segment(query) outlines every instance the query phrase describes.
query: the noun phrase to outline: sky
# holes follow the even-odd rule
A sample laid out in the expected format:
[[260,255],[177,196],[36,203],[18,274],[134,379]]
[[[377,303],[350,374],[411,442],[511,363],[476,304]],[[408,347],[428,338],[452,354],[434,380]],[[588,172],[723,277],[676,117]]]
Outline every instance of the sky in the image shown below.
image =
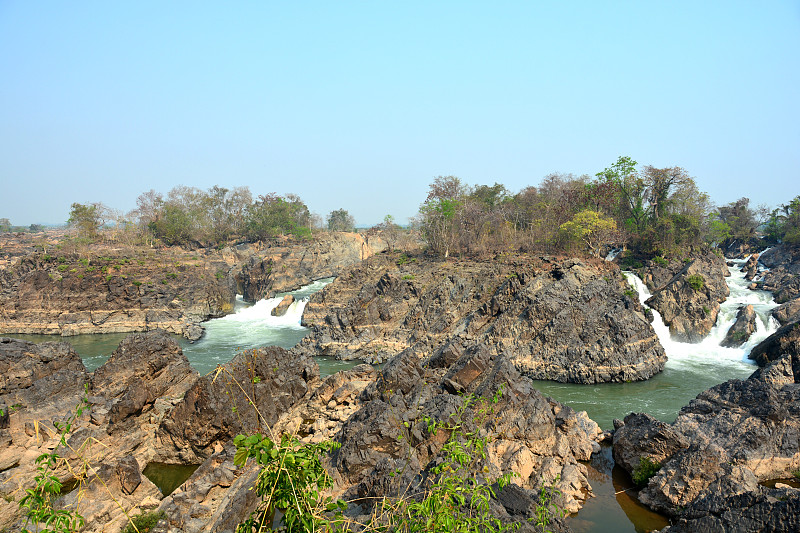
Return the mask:
[[416,213],[436,175],[454,175],[470,185],[501,183],[514,193],[554,172],[595,175],[625,154],[643,165],[684,167],[719,206],[742,197],[774,207],[800,194],[800,3],[796,1],[533,1],[277,2],[87,1],[65,2],[0,0],[0,216],[17,225],[64,223],[72,203],[100,202],[124,212],[134,208],[137,196],[151,189],[165,194],[177,184],[200,188],[248,186],[254,195],[297,193],[313,212],[323,216],[342,207],[361,225],[375,224],[389,213],[401,224]]

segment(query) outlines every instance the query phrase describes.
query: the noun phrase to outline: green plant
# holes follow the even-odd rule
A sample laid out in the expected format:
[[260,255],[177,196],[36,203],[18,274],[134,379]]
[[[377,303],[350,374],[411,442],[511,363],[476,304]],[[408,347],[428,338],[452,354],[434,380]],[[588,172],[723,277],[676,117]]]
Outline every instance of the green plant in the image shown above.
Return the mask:
[[415,276],[412,274],[405,274],[407,275],[403,275],[402,278],[404,280],[410,280],[408,281],[415,279]]
[[412,257],[408,257],[405,253],[402,253],[396,260],[396,265],[401,266],[408,263],[412,263],[416,262],[416,258]]
[[632,298],[635,298],[637,295],[636,291],[632,289],[627,289],[623,291],[623,293],[624,295]]
[[697,274],[687,276],[686,280],[690,287],[695,291],[702,290],[705,284],[704,276]]
[[142,282],[137,280],[132,281],[132,283],[134,286],[138,287],[142,285]]
[[661,468],[661,463],[654,461],[648,457],[642,456],[640,459],[639,466],[635,468],[632,474],[632,480],[638,487],[642,487],[646,486],[650,478],[654,476],[657,471]]
[[796,479],[800,479],[800,469],[799,469],[791,472],[792,476]]
[[653,263],[654,263],[660,266],[665,267],[668,265],[668,261],[664,258],[660,256],[656,256],[652,258]]
[[324,511],[344,510],[347,504],[320,495],[322,491],[332,486],[332,480],[323,467],[321,461],[321,455],[339,447],[340,443],[324,442],[313,444],[303,444],[294,436],[284,434],[278,443],[266,436],[255,434],[250,436],[238,435],[234,440],[237,449],[234,459],[235,465],[243,466],[250,457],[262,465],[254,488],[261,501],[256,510],[251,513],[248,519],[238,525],[236,533],[245,533],[270,530],[277,509],[283,513],[281,520],[289,533],[324,531],[331,522],[323,516]]
[[149,533],[152,529],[165,515],[164,511],[152,511],[131,517],[129,522],[122,531],[122,533]]
[[86,258],[83,258],[79,259],[79,261],[84,267],[88,267],[89,263],[89,260]]
[[68,270],[70,268],[66,265],[62,264],[57,267],[57,269],[59,272],[63,272]]
[[87,267],[86,268],[86,272],[93,272],[96,268],[97,267],[91,266]]
[[[26,521],[22,530],[23,533],[51,533],[60,532],[69,533],[80,530],[84,524],[84,519],[77,510],[57,509],[53,508],[53,501],[60,496],[62,484],[54,471],[63,460],[58,453],[59,448],[71,448],[67,442],[67,438],[76,420],[87,410],[91,408],[88,398],[88,384],[86,393],[73,412],[64,423],[54,422],[54,425],[60,436],[59,446],[49,453],[42,454],[36,459],[37,469],[37,474],[34,479],[36,483],[35,487],[26,489],[25,494],[19,502],[19,509],[25,511]],[[27,525],[35,525],[35,530],[28,529]]]
[[217,271],[215,275],[216,279],[218,280],[222,280],[226,276],[225,272],[221,271]]

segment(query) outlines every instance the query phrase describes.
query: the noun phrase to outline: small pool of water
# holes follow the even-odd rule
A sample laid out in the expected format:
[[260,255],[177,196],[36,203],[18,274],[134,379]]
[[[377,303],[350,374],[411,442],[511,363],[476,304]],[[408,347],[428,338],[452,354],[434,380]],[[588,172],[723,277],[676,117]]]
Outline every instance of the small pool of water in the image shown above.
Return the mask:
[[627,473],[621,468],[615,465],[611,446],[603,445],[600,452],[593,455],[590,463],[587,463],[589,481],[595,496],[588,499],[578,514],[570,516],[567,521],[573,533],[644,533],[664,528],[669,524],[669,519],[650,510],[639,502],[636,496],[637,491]]
[[165,497],[172,493],[192,475],[200,465],[187,465],[152,462],[147,464],[142,474],[149,479],[152,483],[156,485]]

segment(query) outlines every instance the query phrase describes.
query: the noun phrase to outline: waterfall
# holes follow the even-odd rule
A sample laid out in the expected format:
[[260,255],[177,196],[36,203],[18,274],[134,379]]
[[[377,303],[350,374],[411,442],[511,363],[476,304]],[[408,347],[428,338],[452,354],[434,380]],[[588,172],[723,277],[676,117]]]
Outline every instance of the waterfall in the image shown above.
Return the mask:
[[[778,305],[769,292],[747,289],[751,282],[744,279],[744,273],[739,270],[747,259],[733,261],[734,266],[728,267],[731,274],[726,280],[731,294],[722,304],[715,324],[709,334],[702,342],[694,344],[674,341],[670,336],[668,328],[657,311],[653,310],[654,320],[652,325],[669,359],[667,366],[674,368],[701,363],[734,364],[755,364],[747,358],[752,348],[776,331],[779,325],[771,315],[771,310]],[[756,330],[742,347],[726,348],[719,345],[735,321],[739,308],[749,304],[753,305],[757,315]],[[637,290],[641,303],[646,307],[645,301],[652,295],[640,278],[630,271],[622,272],[633,288]]]

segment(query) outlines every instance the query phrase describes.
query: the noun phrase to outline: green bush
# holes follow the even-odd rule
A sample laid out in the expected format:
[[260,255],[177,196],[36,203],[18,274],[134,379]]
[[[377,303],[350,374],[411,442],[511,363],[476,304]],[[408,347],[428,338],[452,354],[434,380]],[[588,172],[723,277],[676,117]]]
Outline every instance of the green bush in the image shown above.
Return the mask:
[[653,263],[654,263],[660,266],[665,267],[668,265],[668,261],[664,258],[660,256],[656,256],[652,258]]
[[689,285],[694,291],[698,291],[702,290],[705,285],[705,281],[703,276],[698,274],[687,276],[686,280]]
[[650,478],[654,476],[661,467],[661,463],[654,461],[648,457],[640,457],[640,462],[638,467],[633,470],[632,477],[633,481],[638,487],[642,487],[646,486]]
[[122,533],[149,533],[152,529],[165,515],[164,511],[152,511],[131,517],[130,521],[123,530]]

